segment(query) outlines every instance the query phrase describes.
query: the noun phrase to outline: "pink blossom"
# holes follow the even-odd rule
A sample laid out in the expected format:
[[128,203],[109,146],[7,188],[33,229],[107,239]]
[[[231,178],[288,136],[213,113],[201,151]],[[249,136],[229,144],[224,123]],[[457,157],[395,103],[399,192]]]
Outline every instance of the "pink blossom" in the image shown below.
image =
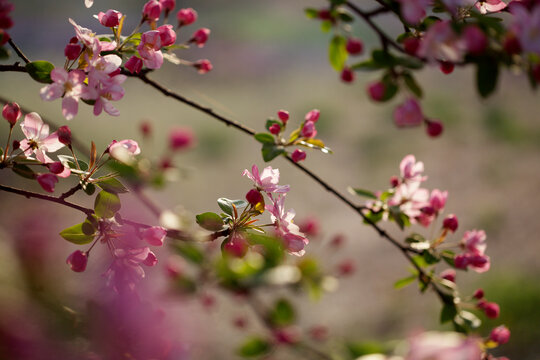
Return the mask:
[[146,266],[151,267],[155,266],[157,264],[158,260],[155,254],[151,251],[149,251],[148,255],[144,261],[141,263],[144,264]]
[[426,15],[426,9],[430,4],[430,0],[399,0],[401,5],[400,10],[401,8],[401,13],[406,22],[412,25],[418,24]]
[[[87,70],[88,74],[88,84],[90,89],[93,89],[105,86],[112,82],[111,77],[115,76],[115,72],[118,70],[122,63],[122,59],[118,56],[113,54],[109,54],[109,55],[87,58],[88,66]],[[92,96],[97,97],[92,93],[87,96]]]
[[143,60],[133,54],[124,65],[125,68],[133,74],[134,73],[138,74],[142,69],[143,65]]
[[533,53],[540,54],[540,5],[537,5],[532,8],[530,12],[523,6],[519,3],[511,7],[511,11],[514,16],[514,21],[512,25],[512,30],[514,31],[523,51]]
[[69,21],[74,27],[76,35],[80,42],[93,54],[99,54],[103,50],[113,50],[116,46],[116,42],[103,43],[97,38],[95,33],[91,30],[83,27],[75,23],[75,21],[70,18]]
[[46,191],[52,193],[54,192],[55,185],[58,181],[58,177],[52,174],[48,173],[46,174],[41,174],[37,176],[37,180],[41,187]]
[[176,1],[174,0],[160,0],[161,6],[162,4],[162,9],[167,13],[168,13],[174,9],[176,4]]
[[156,30],[151,30],[153,31],[148,31],[142,34],[141,38],[141,42],[137,48],[145,66],[150,69],[158,69],[162,66],[163,62],[163,55],[160,50],[162,45],[161,40],[160,32]]
[[444,61],[454,63],[462,61],[465,53],[466,47],[465,41],[460,38],[454,31],[449,20],[445,21],[438,21],[429,27],[421,43],[421,45],[418,51],[418,56],[425,58],[431,62]]
[[498,12],[506,8],[507,4],[504,2],[500,0],[482,0],[476,2],[475,5],[479,11],[483,14],[485,14],[489,12]]
[[192,64],[197,69],[199,74],[205,74],[213,69],[213,66],[209,60],[205,59],[200,59],[202,60],[198,60]]
[[351,37],[347,39],[346,48],[347,52],[352,55],[358,55],[362,53],[363,49],[363,45],[362,40]]
[[161,41],[161,46],[163,47],[173,45],[176,41],[176,33],[174,30],[172,25],[162,25],[156,29],[159,33]]
[[281,130],[281,126],[279,124],[275,123],[269,127],[269,131],[270,133],[275,135],[279,134]]
[[486,49],[488,44],[488,40],[485,34],[478,26],[472,25],[467,25],[463,31],[462,36],[464,38],[467,50],[471,54],[475,55],[479,55],[483,54]]
[[489,256],[482,254],[467,254],[469,257],[469,267],[473,270],[479,273],[487,272],[490,268],[490,260]]
[[114,260],[104,275],[107,279],[107,284],[112,287],[117,291],[133,289],[136,283],[145,277],[145,273],[141,265],[145,265],[145,261],[146,261],[151,250],[147,247],[141,248],[117,248],[112,251]]
[[78,58],[80,54],[82,49],[80,45],[75,43],[70,43],[68,44],[67,44],[64,50],[64,53],[68,60],[74,60]]
[[285,124],[286,124],[289,119],[289,112],[285,110],[279,110],[277,113],[279,119]]
[[317,135],[317,131],[315,127],[315,123],[312,121],[306,121],[303,126],[301,132],[301,136],[307,138],[313,138]]
[[348,259],[343,261],[338,264],[338,271],[339,275],[344,276],[349,276],[353,274],[355,272],[356,268],[354,260],[350,259]]
[[462,244],[467,251],[473,254],[483,255],[487,246],[486,241],[486,233],[482,230],[474,230],[470,231],[466,231],[462,240],[461,241]]
[[109,27],[114,27],[118,26],[122,17],[122,13],[119,12],[115,10],[109,9],[106,13],[100,12],[98,14],[98,19],[100,23],[104,26]]
[[488,318],[493,319],[498,318],[500,313],[500,308],[498,304],[493,302],[489,302],[482,306],[485,313]]
[[86,91],[84,83],[86,76],[82,70],[73,70],[68,73],[67,71],[61,68],[54,68],[51,73],[51,79],[53,80],[53,84],[47,85],[40,90],[40,95],[43,100],[48,101],[52,101],[63,96],[62,105],[62,114],[68,121],[74,118],[78,111],[78,103],[80,99],[85,93]]
[[9,122],[11,126],[14,126],[17,121],[19,120],[22,115],[22,113],[19,105],[18,104],[13,102],[14,103],[9,103],[5,104],[2,110],[2,116]]
[[165,238],[167,234],[167,230],[165,228],[158,226],[154,226],[143,230],[141,235],[142,235],[143,240],[147,242],[149,245],[156,246],[162,246]]
[[448,269],[441,272],[439,276],[443,279],[453,282],[455,282],[456,275],[456,271],[453,269]]
[[384,98],[386,92],[386,88],[384,84],[382,82],[378,81],[373,83],[368,86],[367,90],[369,95],[372,100],[377,101],[382,101]]
[[399,210],[410,218],[411,222],[415,222],[417,220],[424,220],[422,217],[422,210],[428,205],[429,193],[427,189],[419,188],[419,182],[411,182],[407,183],[403,183],[396,187],[393,197],[388,202],[388,206],[399,206]]
[[480,289],[478,289],[474,292],[473,297],[477,299],[482,299],[484,296],[484,292],[483,290],[479,288]]
[[412,98],[407,98],[404,103],[396,107],[394,114],[394,118],[396,125],[400,127],[411,126],[417,126],[421,124],[424,120],[424,116],[420,106],[416,99]]
[[132,156],[140,154],[141,150],[137,142],[133,140],[129,139],[118,141],[114,141],[109,145],[108,150],[111,157],[117,160],[124,162],[129,162]]
[[175,151],[187,148],[192,146],[195,141],[195,137],[191,129],[187,128],[176,128],[172,129],[169,135],[169,145],[171,149]]
[[346,67],[342,70],[341,75],[341,80],[346,83],[351,83],[354,81],[355,77],[354,71],[353,71],[348,67]]
[[196,21],[198,16],[196,11],[194,9],[190,8],[186,8],[184,9],[180,9],[177,13],[177,17],[179,26],[186,26],[191,24],[195,22]]
[[191,39],[190,38],[190,42],[195,42],[199,48],[203,47],[207,41],[210,33],[210,29],[206,28],[201,28],[194,32]]
[[157,21],[159,18],[161,14],[162,9],[162,5],[159,1],[155,0],[149,0],[143,7],[143,9],[142,14],[144,19],[150,21],[150,22]]
[[504,344],[508,342],[510,337],[510,331],[506,326],[502,325],[500,325],[492,330],[490,334],[489,339],[499,344],[500,345]]
[[311,122],[316,123],[319,119],[320,115],[320,111],[318,109],[314,109],[310,111],[305,115],[305,121],[307,122]]
[[319,221],[316,217],[312,216],[305,219],[303,219],[299,226],[301,232],[308,236],[315,236],[319,235],[320,231],[320,225]]
[[72,138],[71,135],[71,131],[69,127],[67,126],[61,126],[57,131],[58,135],[58,139],[62,144],[66,145],[70,145],[71,143]]
[[305,151],[299,149],[295,149],[293,153],[291,155],[292,160],[296,163],[305,159],[307,155]]
[[86,268],[88,260],[88,254],[85,252],[81,252],[80,250],[76,250],[76,251],[69,255],[67,259],[66,258],[66,262],[74,272],[83,272]]
[[246,168],[242,174],[242,175],[247,177],[254,182],[256,187],[261,191],[268,193],[276,193],[283,194],[288,192],[290,188],[289,185],[278,185],[279,179],[279,169],[274,169],[270,166],[263,169],[262,173],[259,174],[259,170],[257,166],[253,164],[252,169],[252,174]]
[[60,161],[56,161],[58,162],[53,162],[46,165],[49,170],[51,173],[63,178],[67,178],[71,175],[71,171],[69,167],[64,166]]
[[453,214],[451,214],[447,216],[446,217],[443,221],[443,228],[446,229],[451,230],[449,231],[454,232],[457,230],[458,226],[458,221],[457,217]]
[[40,116],[37,113],[33,112],[26,115],[21,126],[23,132],[27,139],[20,141],[20,146],[27,157],[35,153],[37,160],[43,163],[49,163],[54,161],[45,154],[48,152],[55,152],[65,146],[59,140],[57,131],[49,135],[49,126],[43,122]]
[[424,166],[423,162],[416,162],[414,155],[408,155],[403,158],[400,164],[400,174],[403,180],[407,182],[420,182],[425,181],[428,177],[423,177],[422,174],[424,170]]
[[295,217],[295,213],[292,209],[285,211],[284,204],[284,195],[277,198],[272,205],[266,205],[266,209],[271,213],[271,220],[275,225],[276,234],[284,241],[285,248],[293,255],[302,256],[305,252],[304,248],[309,242],[297,225],[293,223],[293,218]]
[[481,358],[482,351],[480,347],[480,340],[472,337],[467,338],[460,334],[456,333],[427,332],[413,337],[409,340],[409,350],[404,360],[477,360]]
[[433,209],[437,212],[439,212],[443,210],[448,196],[448,192],[446,191],[441,191],[437,189],[433,189],[431,193],[430,198],[430,204]]
[[[119,64],[116,60],[113,64],[103,65],[92,69],[88,75],[89,83],[87,94],[82,97],[88,99],[95,100],[93,112],[95,116],[98,116],[103,110],[113,116],[119,116],[120,112],[112,105],[111,101],[117,101],[123,98],[125,92],[121,84],[128,78],[124,75],[117,74],[119,75],[109,76],[113,73],[107,73],[113,67],[117,67],[112,71],[117,72]],[[115,54],[112,59],[118,58]]]

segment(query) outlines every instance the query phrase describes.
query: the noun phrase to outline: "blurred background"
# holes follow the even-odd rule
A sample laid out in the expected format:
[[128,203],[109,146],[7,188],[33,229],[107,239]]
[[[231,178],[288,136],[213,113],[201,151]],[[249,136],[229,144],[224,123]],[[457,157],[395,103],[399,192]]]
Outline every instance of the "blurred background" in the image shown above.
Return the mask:
[[[483,333],[502,323],[512,330],[512,339],[500,352],[512,359],[538,359],[540,311],[539,255],[540,251],[538,211],[540,176],[540,123],[538,119],[538,94],[531,91],[525,77],[505,72],[493,97],[482,101],[474,90],[474,73],[469,69],[458,69],[448,77],[435,68],[426,69],[418,77],[426,93],[422,103],[426,115],[442,120],[446,129],[441,138],[430,139],[421,128],[401,130],[394,127],[391,114],[400,97],[385,105],[374,104],[366,98],[365,84],[378,78],[376,73],[357,73],[357,79],[351,86],[341,82],[326,60],[329,34],[320,32],[319,22],[305,18],[304,7],[323,7],[326,1],[177,1],[177,7],[194,7],[200,16],[197,23],[179,32],[179,40],[186,40],[197,27],[209,27],[212,32],[205,48],[177,52],[180,57],[190,60],[209,58],[215,68],[203,77],[190,68],[168,64],[151,76],[169,88],[261,132],[266,119],[281,109],[289,110],[292,124],[299,124],[308,110],[320,108],[319,136],[334,152],[333,156],[310,151],[304,164],[345,194],[347,186],[378,190],[389,188],[389,177],[399,173],[399,161],[409,153],[425,163],[426,187],[450,191],[445,212],[457,214],[461,224],[454,240],[459,240],[466,229],[485,229],[493,268],[486,274],[459,273],[457,281],[465,295],[482,286],[488,299],[501,305],[501,318],[485,321]],[[331,273],[342,259],[352,259],[357,266],[354,275],[340,280],[339,289],[314,302],[302,295],[295,298],[302,326],[325,325],[336,339],[354,341],[403,339],[413,330],[438,329],[439,306],[433,294],[420,295],[415,285],[395,291],[392,283],[407,275],[408,264],[401,254],[362,223],[348,208],[283,160],[277,159],[271,165],[281,170],[281,183],[292,185],[287,204],[296,210],[298,222],[315,217],[321,229],[306,249],[309,255],[321,256],[323,266]],[[193,128],[198,146],[177,155],[173,162],[182,169],[182,178],[162,191],[148,192],[165,209],[185,208],[193,214],[217,210],[216,198],[242,198],[251,185],[240,173],[253,164],[263,166],[259,143],[186,106],[162,96],[135,79],[126,80],[124,100],[115,103],[122,115],[116,119],[105,114],[94,118],[88,105],[81,104],[78,117],[68,123],[74,135],[103,149],[114,139],[134,138],[149,158],[159,159],[166,150],[169,130],[179,127]],[[0,324],[19,323],[21,317],[33,319],[21,333],[30,333],[39,323],[71,321],[67,313],[83,309],[85,295],[106,293],[102,276],[108,264],[93,256],[86,272],[74,275],[65,264],[65,258],[77,248],[58,237],[59,231],[81,220],[81,216],[61,207],[0,192],[2,211],[0,222]],[[96,0],[93,8],[85,9],[83,1],[65,0],[44,3],[36,0],[16,0],[13,15],[15,25],[10,34],[31,60],[46,59],[58,66],[64,64],[63,49],[74,32],[67,18],[97,31],[102,27],[91,15],[113,8],[127,15],[127,30],[137,24],[143,1]],[[230,298],[217,296],[217,304],[209,311],[196,301],[169,297],[164,303],[169,319],[176,321],[175,332],[195,359],[235,359],[234,350],[246,332],[232,327],[232,318],[247,311]],[[61,115],[61,101],[43,102],[39,96],[40,85],[21,73],[0,73],[0,95],[20,104],[63,126],[66,122]],[[150,214],[134,197],[122,196],[124,216],[156,223]],[[165,293],[162,266],[147,270],[149,286]],[[367,50],[376,45],[376,38],[363,24],[354,24],[353,33],[364,41]],[[40,190],[28,180],[12,176],[1,172],[2,184]],[[330,253],[327,244],[335,234],[342,234],[347,242],[341,250]],[[151,141],[143,141],[138,128],[142,121],[151,122],[154,134]],[[398,31],[391,20],[383,17],[379,21],[391,32]],[[91,206],[92,200],[80,194],[72,200]],[[402,237],[394,224],[385,224],[392,234]],[[0,143],[6,142],[7,128],[4,123]],[[249,330],[258,330],[256,320],[252,319]]]

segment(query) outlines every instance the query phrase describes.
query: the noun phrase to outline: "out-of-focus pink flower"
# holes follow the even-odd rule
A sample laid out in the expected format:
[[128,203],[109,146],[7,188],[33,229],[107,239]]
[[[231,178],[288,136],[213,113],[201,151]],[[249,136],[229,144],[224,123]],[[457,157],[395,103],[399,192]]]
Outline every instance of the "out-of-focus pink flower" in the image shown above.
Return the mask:
[[471,337],[467,338],[458,333],[426,332],[412,337],[409,341],[409,351],[404,360],[477,360],[481,358],[482,351],[480,347],[481,340]]
[[119,13],[121,12],[115,10],[109,9],[106,13],[100,12],[98,14],[98,19],[100,23],[104,26],[109,27],[115,27],[119,25],[120,20],[122,17],[122,13]]
[[301,132],[301,136],[307,138],[313,138],[317,135],[317,131],[315,127],[315,122],[311,121],[306,121],[303,126]]
[[493,319],[498,318],[500,313],[500,308],[498,304],[493,302],[488,302],[483,305],[483,309],[485,313],[488,318]]
[[399,0],[401,7],[400,6],[402,16],[409,24],[414,25],[418,24],[426,15],[426,9],[430,4],[430,0]]
[[154,226],[143,230],[141,234],[144,241],[146,241],[149,245],[156,246],[162,246],[165,238],[167,234],[167,230],[165,228],[158,226]]
[[456,271],[453,269],[447,269],[442,272],[441,272],[439,276],[443,279],[453,282],[455,282],[456,275]]
[[471,54],[475,55],[479,55],[483,54],[487,47],[488,43],[487,37],[484,33],[478,26],[472,25],[467,25],[463,31],[462,36],[464,38],[467,50]]
[[478,289],[474,292],[473,297],[477,299],[482,299],[484,296],[484,292],[483,290],[479,288],[480,289]]
[[363,44],[361,40],[356,38],[351,37],[347,39],[346,48],[347,52],[352,55],[358,55],[362,53],[363,49]]
[[292,222],[295,216],[295,212],[292,209],[285,211],[284,204],[285,195],[281,195],[276,199],[272,205],[266,205],[266,209],[271,213],[271,220],[275,226],[276,234],[282,239],[287,250],[293,255],[302,256],[305,252],[304,248],[309,242],[309,241],[300,230],[298,226]]
[[247,177],[254,182],[256,187],[261,191],[268,193],[278,193],[283,194],[288,192],[290,188],[289,185],[278,185],[279,179],[279,169],[274,169],[270,166],[263,169],[262,173],[259,173],[259,169],[256,165],[252,165],[252,174],[246,168],[242,174],[242,175]]
[[420,46],[420,39],[419,39],[415,37],[407,37],[403,42],[404,49],[407,54],[415,56]]
[[473,230],[471,231],[466,231],[462,240],[461,239],[461,243],[466,250],[471,253],[476,254],[480,254],[480,255],[484,254],[487,246],[486,241],[486,233],[482,230]]
[[523,51],[538,54],[540,54],[540,5],[534,6],[529,12],[525,6],[524,6],[519,3],[514,1],[515,5],[511,7],[510,11],[514,16],[514,21],[512,25],[512,29],[518,39]]
[[159,18],[161,14],[162,8],[162,4],[157,0],[149,0],[143,7],[142,14],[144,19],[149,21],[151,22],[159,20]]
[[129,139],[118,141],[114,141],[109,145],[108,150],[111,157],[119,161],[127,163],[131,162],[132,157],[141,153],[141,149],[136,141]]
[[37,180],[41,187],[46,191],[52,193],[54,192],[55,185],[58,181],[58,179],[56,175],[49,173],[45,173],[47,174],[41,174],[37,176]]
[[208,39],[210,33],[210,29],[206,28],[201,28],[194,32],[191,39],[190,38],[190,42],[194,42],[200,48],[204,46]]
[[367,90],[369,95],[372,100],[377,101],[382,101],[384,97],[386,91],[386,87],[385,86],[382,82],[378,81],[373,83],[369,85],[368,86]]
[[169,135],[169,145],[172,150],[180,150],[191,147],[194,143],[195,137],[191,129],[187,128],[176,128],[172,129]]
[[118,248],[113,251],[114,260],[105,274],[107,280],[107,284],[119,292],[123,290],[133,289],[136,283],[146,276],[141,264],[145,262],[151,250],[147,247],[142,248]]
[[244,257],[248,249],[248,245],[247,241],[244,236],[240,234],[235,232],[225,244],[223,247],[226,252],[230,255],[234,257],[238,257],[239,258]]
[[348,259],[343,261],[338,264],[338,271],[339,275],[344,276],[349,276],[353,274],[355,272],[356,268],[354,260],[350,259]]
[[208,59],[202,59],[194,62],[193,65],[198,71],[199,74],[205,74],[212,70],[213,69],[213,65],[211,63]]
[[403,183],[396,187],[393,197],[388,200],[388,206],[399,206],[400,211],[409,217],[413,224],[417,219],[422,221],[422,210],[429,205],[429,193],[427,189],[419,188],[419,182],[410,182],[406,183]]
[[305,159],[307,155],[305,151],[299,149],[295,149],[291,155],[292,160],[296,163],[300,161],[306,160]]
[[20,118],[22,114],[20,107],[17,103],[13,102],[14,103],[9,103],[5,104],[2,111],[2,115],[10,124],[13,127]]
[[22,130],[27,139],[20,141],[20,146],[27,157],[35,153],[37,160],[43,163],[49,163],[54,161],[45,154],[48,152],[55,152],[65,146],[59,140],[57,131],[49,135],[49,126],[43,122],[40,116],[37,113],[33,112],[26,115],[23,122],[21,125]]
[[489,12],[498,12],[506,8],[507,4],[504,2],[500,0],[484,0],[480,1],[476,1],[475,5],[479,11],[483,14],[485,14]]
[[453,214],[448,214],[443,221],[443,228],[452,231],[453,233],[457,230],[458,226],[458,221],[457,217]]
[[309,335],[313,340],[318,341],[324,341],[328,339],[328,335],[329,331],[327,327],[323,325],[315,325],[309,329]]
[[301,232],[305,234],[307,236],[316,236],[319,234],[320,228],[320,224],[317,218],[312,216],[302,220],[299,224],[299,228]]
[[504,344],[508,342],[510,338],[510,331],[506,326],[502,325],[500,325],[492,330],[489,338],[500,345]]
[[431,137],[436,137],[440,136],[443,131],[443,126],[441,122],[437,120],[426,120],[426,130],[427,134]]
[[394,120],[397,126],[401,127],[412,126],[417,126],[421,124],[424,120],[424,116],[420,106],[416,99],[412,98],[407,98],[402,105],[397,106],[394,112]]
[[157,30],[159,33],[161,41],[161,46],[163,47],[173,45],[176,41],[176,33],[174,30],[172,25],[163,25],[159,27],[158,26]]
[[297,343],[301,340],[301,332],[299,328],[295,326],[287,326],[289,327],[284,327],[273,330],[273,334],[275,341],[279,344],[289,344],[289,345]]
[[279,119],[285,124],[286,124],[289,119],[289,112],[285,110],[279,110],[277,113]]
[[454,32],[450,21],[438,21],[429,27],[422,41],[417,55],[424,58],[432,62],[445,61],[453,63],[462,62],[465,53],[466,47],[465,41]]
[[140,52],[139,53],[143,60],[145,66],[150,69],[159,69],[163,64],[163,55],[160,50],[162,45],[161,40],[160,32],[156,30],[152,30],[146,32],[141,35],[141,42],[136,49]]
[[190,8],[184,8],[186,9],[181,9],[177,12],[178,26],[186,26],[191,24],[195,22],[196,21],[198,16],[197,13],[194,9]]
[[133,54],[124,65],[125,68],[133,74],[134,73],[138,74],[142,69],[143,65],[143,60]]
[[341,80],[346,83],[351,83],[354,81],[355,77],[354,71],[353,71],[348,67],[346,67],[342,70],[341,75]]
[[402,178],[405,182],[420,182],[424,181],[428,178],[421,175],[424,170],[424,166],[423,162],[416,162],[414,155],[406,155],[402,160],[400,164],[400,174]]
[[437,189],[433,189],[431,193],[430,198],[430,204],[433,209],[437,212],[439,212],[443,210],[447,200],[448,195],[448,191],[441,191]]
[[160,2],[162,6],[163,12],[164,10],[167,14],[168,13],[174,9],[176,4],[176,1],[174,0],[160,0]]
[[74,272],[83,272],[86,268],[88,260],[88,256],[86,252],[81,252],[80,250],[76,250],[76,251],[69,255],[67,259],[66,258],[66,262]]
[[47,85],[40,90],[40,96],[45,101],[52,101],[63,96],[62,105],[62,114],[68,121],[74,118],[78,111],[78,103],[80,99],[86,92],[84,82],[86,78],[86,74],[81,70],[73,70],[68,73],[67,71],[61,68],[54,68],[51,73],[51,79],[53,80],[53,84]]
[[320,115],[320,111],[318,109],[314,109],[310,111],[305,115],[305,121],[307,122],[311,122],[316,123],[319,119]]

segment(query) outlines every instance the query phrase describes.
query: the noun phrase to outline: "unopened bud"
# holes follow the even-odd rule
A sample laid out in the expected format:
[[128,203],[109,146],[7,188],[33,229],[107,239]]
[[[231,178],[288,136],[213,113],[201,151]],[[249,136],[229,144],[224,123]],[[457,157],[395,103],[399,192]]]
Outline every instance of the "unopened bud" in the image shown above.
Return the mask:
[[72,138],[71,135],[71,131],[68,126],[62,126],[57,130],[58,136],[58,138],[60,142],[67,146],[71,145]]

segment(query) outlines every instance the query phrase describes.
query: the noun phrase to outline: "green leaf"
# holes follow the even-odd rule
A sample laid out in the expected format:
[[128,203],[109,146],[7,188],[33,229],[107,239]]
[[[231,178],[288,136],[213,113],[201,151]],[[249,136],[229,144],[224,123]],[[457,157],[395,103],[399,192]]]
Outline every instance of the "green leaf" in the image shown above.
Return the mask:
[[499,70],[498,64],[496,60],[487,58],[481,61],[477,64],[477,71],[476,76],[477,88],[480,95],[484,98],[486,98],[494,92],[496,88],[498,78]]
[[339,20],[340,20],[347,23],[348,22],[352,22],[354,21],[354,17],[349,13],[343,9],[340,9],[338,12],[338,16]]
[[52,83],[50,75],[51,71],[54,69],[54,65],[52,63],[45,61],[35,61],[29,63],[25,66],[28,73],[32,78],[38,82],[48,84]]
[[385,352],[385,348],[381,344],[373,342],[347,342],[346,346],[351,357],[355,359],[362,356],[373,354],[381,354]]
[[369,198],[372,199],[378,199],[378,197],[372,192],[371,191],[357,188],[348,187],[348,190],[351,194]]
[[86,194],[90,196],[93,195],[96,189],[95,185],[91,183],[87,183],[83,185],[83,190]]
[[319,11],[317,9],[311,8],[307,8],[304,10],[307,17],[311,19],[315,19],[319,17],[318,16]]
[[421,268],[429,266],[429,265],[426,261],[422,255],[416,255],[411,258],[411,259],[417,266]]
[[425,261],[428,265],[432,265],[437,263],[441,260],[431,252],[426,250],[422,252],[422,255]]
[[218,231],[222,229],[224,225],[222,218],[218,214],[211,212],[205,212],[196,216],[196,222],[203,228],[210,231]]
[[21,164],[14,164],[12,170],[18,175],[28,179],[34,179],[38,176],[37,175],[31,168],[25,165]]
[[279,299],[276,303],[269,316],[270,321],[276,326],[286,326],[292,324],[295,320],[296,316],[295,311],[292,305],[288,300],[284,299]]
[[245,357],[256,357],[261,356],[267,353],[271,350],[271,344],[267,341],[261,338],[257,337],[253,337],[246,340],[240,347],[237,351],[238,355]]
[[279,145],[268,144],[264,144],[261,150],[262,155],[264,162],[268,162],[281,155],[286,153],[286,152],[283,146]]
[[332,29],[333,25],[333,23],[329,20],[324,20],[323,22],[322,20],[320,27],[321,25],[321,31],[325,32],[325,33],[330,31]]
[[117,194],[111,193],[103,190],[96,196],[94,207],[95,213],[98,217],[103,218],[111,218],[120,210],[121,206],[120,200]]
[[402,66],[406,68],[413,69],[417,70],[423,68],[424,64],[420,61],[414,58],[408,57],[395,57],[394,60],[394,64]]
[[114,178],[109,178],[102,180],[98,179],[93,183],[97,185],[100,187],[100,188],[110,193],[116,193],[114,194],[122,193],[126,193],[130,191],[118,180]]
[[379,70],[385,68],[385,67],[379,64],[372,59],[371,59],[364,61],[354,64],[351,66],[351,70],[360,71],[374,71]]
[[254,135],[254,137],[255,139],[263,144],[275,144],[275,140],[274,136],[268,133],[258,133]]
[[232,200],[225,198],[219,198],[217,201],[219,207],[227,214],[231,216],[233,216],[234,211],[232,205],[234,204],[238,211],[239,210],[247,206],[248,205],[247,201],[243,200]]
[[[76,161],[72,156],[62,155],[58,155],[57,157],[64,166],[68,167],[72,170],[78,170],[76,163]],[[89,167],[87,163],[79,159],[78,158],[78,163],[81,170],[82,171],[88,171]]]
[[411,74],[407,72],[402,74],[402,77],[406,85],[413,94],[420,98],[423,96],[423,92],[421,88],[414,78]]
[[204,260],[204,255],[199,248],[192,244],[177,241],[173,243],[173,247],[176,252],[184,258],[189,261],[195,264],[201,264]]
[[448,264],[453,267],[455,267],[454,256],[455,258],[455,253],[449,250],[445,250],[440,253],[442,259]]
[[95,235],[88,235],[84,233],[83,228],[83,223],[66,228],[59,233],[64,239],[75,244],[82,245],[87,244],[93,241]]
[[332,39],[329,45],[328,55],[331,66],[337,71],[343,70],[348,54],[346,50],[346,43],[347,41],[344,36],[339,35],[335,35]]
[[86,235],[94,235],[96,230],[96,228],[92,222],[90,222],[87,218],[82,224],[82,232]]
[[451,303],[444,303],[441,311],[440,318],[440,323],[442,324],[447,322],[452,321],[457,314],[457,308],[455,304]]
[[394,288],[396,289],[400,289],[409,285],[417,279],[417,275],[411,275],[409,276],[396,281],[394,284]]

